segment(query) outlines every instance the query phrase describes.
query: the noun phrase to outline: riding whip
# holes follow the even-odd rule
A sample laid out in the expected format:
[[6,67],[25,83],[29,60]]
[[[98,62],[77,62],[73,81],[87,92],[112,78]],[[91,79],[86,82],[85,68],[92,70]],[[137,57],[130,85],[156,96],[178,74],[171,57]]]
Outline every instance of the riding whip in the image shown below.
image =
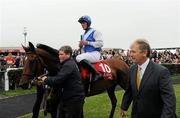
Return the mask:
[[[82,53],[82,47],[84,46],[79,46],[80,54]],[[80,40],[81,42],[83,38],[82,37],[84,36],[80,35]]]

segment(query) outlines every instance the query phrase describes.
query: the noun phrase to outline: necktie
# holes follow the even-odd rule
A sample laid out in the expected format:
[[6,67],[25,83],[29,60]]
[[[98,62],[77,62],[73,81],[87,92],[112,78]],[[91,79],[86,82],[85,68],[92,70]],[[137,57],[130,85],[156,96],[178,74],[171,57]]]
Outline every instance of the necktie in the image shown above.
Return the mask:
[[137,88],[139,91],[139,87],[141,82],[141,67],[138,66],[137,77],[137,81],[136,79],[137,84]]

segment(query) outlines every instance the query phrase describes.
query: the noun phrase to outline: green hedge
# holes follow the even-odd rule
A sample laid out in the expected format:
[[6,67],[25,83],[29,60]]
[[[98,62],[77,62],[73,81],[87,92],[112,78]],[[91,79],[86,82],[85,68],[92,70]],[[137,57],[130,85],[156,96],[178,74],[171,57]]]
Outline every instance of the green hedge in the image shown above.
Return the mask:
[[171,74],[172,75],[176,74],[180,74],[180,64],[160,64],[168,68]]
[[[9,85],[10,89],[16,89],[17,88],[23,71],[22,67],[21,69],[13,70],[8,71]],[[175,75],[180,74],[180,64],[160,64],[168,68],[171,74],[172,75],[177,74]]]
[[23,71],[23,69],[18,69],[16,70],[12,70],[8,71],[7,75],[8,73],[9,83],[9,89],[13,89],[13,90],[17,88],[19,84],[20,79]]
[[4,74],[5,72],[4,71],[0,71],[0,93],[2,89],[3,91],[4,87],[4,78],[5,80]]

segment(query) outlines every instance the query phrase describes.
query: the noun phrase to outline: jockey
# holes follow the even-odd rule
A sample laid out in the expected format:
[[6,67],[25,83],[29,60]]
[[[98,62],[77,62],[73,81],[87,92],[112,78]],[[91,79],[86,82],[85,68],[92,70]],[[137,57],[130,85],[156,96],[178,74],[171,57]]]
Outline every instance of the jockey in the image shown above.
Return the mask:
[[101,52],[100,54],[101,50],[102,45],[103,47],[102,34],[100,32],[90,27],[91,25],[91,18],[89,16],[85,15],[85,16],[80,17],[78,21],[81,25],[83,29],[84,30],[85,30],[84,34],[82,35],[82,39],[79,43],[79,47],[83,49],[84,53],[81,54],[76,57],[76,61],[82,63],[87,66],[90,71],[94,76],[95,81],[96,79],[95,80],[97,73],[99,74],[92,65],[91,63],[94,63],[98,61],[99,59],[100,61]]

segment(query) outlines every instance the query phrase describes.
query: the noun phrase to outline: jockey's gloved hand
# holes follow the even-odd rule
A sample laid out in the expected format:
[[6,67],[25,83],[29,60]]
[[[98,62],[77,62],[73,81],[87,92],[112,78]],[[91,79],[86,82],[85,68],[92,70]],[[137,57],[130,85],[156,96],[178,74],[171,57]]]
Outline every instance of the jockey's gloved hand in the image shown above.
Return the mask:
[[80,41],[79,44],[79,46],[84,46],[89,44],[89,42],[87,41]]

